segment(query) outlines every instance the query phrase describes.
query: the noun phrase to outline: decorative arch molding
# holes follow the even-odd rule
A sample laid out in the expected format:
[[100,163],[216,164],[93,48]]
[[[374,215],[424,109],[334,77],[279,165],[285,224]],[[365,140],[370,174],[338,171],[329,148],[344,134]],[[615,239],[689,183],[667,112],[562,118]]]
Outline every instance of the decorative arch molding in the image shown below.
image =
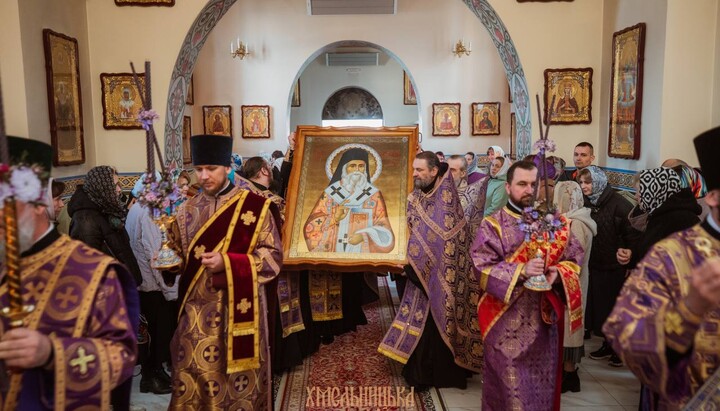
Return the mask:
[[[172,166],[182,166],[182,122],[189,82],[200,51],[211,31],[226,12],[238,0],[208,0],[189,30],[183,42],[171,76],[168,96],[165,129],[165,159]],[[461,0],[478,18],[488,31],[502,61],[513,97],[517,124],[517,133],[516,142],[518,159],[531,153],[531,132],[530,103],[527,83],[517,51],[504,24],[487,0]]]

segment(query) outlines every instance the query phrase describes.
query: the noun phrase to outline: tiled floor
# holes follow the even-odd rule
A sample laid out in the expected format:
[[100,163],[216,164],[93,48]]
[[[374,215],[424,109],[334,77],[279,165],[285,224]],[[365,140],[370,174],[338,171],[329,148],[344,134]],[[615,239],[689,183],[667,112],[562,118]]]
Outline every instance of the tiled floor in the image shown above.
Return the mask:
[[[606,360],[596,361],[585,357],[580,365],[579,375],[581,382],[581,393],[566,393],[562,395],[561,407],[562,411],[634,411],[638,409],[640,390],[640,385],[638,381],[626,367],[617,368],[609,366]],[[467,390],[449,389],[439,389],[445,404],[446,410],[451,411],[471,410],[476,411],[481,410],[481,398],[482,386],[477,375],[470,383]],[[603,341],[599,338],[594,338],[586,342],[586,353],[591,352],[598,348]]]

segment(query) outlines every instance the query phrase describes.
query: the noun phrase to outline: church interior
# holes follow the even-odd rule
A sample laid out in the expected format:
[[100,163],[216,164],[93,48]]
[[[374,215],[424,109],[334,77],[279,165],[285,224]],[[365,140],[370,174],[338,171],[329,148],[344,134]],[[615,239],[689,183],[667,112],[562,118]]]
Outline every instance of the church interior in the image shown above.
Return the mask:
[[[532,144],[545,134],[558,145],[554,154],[573,168],[573,150],[581,141],[594,145],[594,163],[606,172],[610,186],[632,198],[636,173],[675,158],[699,166],[692,139],[703,131],[720,125],[720,0],[72,0],[1,0],[0,5],[0,80],[7,134],[46,142],[56,149],[52,176],[66,184],[62,197],[68,200],[93,166],[110,165],[118,171],[123,192],[128,193],[147,166],[145,130],[135,118],[140,107],[152,107],[158,115],[153,127],[166,164],[192,171],[188,136],[203,134],[231,135],[233,152],[245,158],[288,150],[288,136],[299,126],[418,127],[421,149],[446,154],[479,153],[479,167],[489,173],[488,147],[499,146],[514,161],[534,152]],[[274,410],[325,409],[311,402],[313,386],[403,386],[402,365],[376,351],[402,300],[390,275],[378,276],[378,300],[364,306],[367,323],[324,343],[302,363],[273,377]],[[636,410],[640,401],[640,383],[627,366],[613,367],[585,356],[578,366],[582,391],[562,394],[562,410]],[[474,375],[465,389],[433,387],[415,394],[411,410],[481,410],[482,376]],[[166,410],[171,395],[140,392],[137,375],[131,399],[133,410]],[[616,33],[641,24],[644,36],[633,59],[618,49]],[[147,61],[151,63],[151,102],[143,105],[133,78],[130,63],[142,74]],[[547,126],[541,111],[558,106],[567,87],[567,108],[576,114]],[[622,101],[633,103],[631,127],[623,122]],[[585,354],[597,350],[603,342],[600,336],[585,340]],[[449,110],[453,119],[441,117],[442,110]]]

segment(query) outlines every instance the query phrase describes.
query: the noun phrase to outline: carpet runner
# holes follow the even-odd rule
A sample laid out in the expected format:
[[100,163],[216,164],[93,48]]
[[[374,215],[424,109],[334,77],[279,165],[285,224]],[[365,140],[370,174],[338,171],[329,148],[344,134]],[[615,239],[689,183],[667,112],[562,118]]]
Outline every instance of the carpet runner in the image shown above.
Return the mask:
[[306,410],[310,411],[336,409],[381,408],[387,410],[412,410],[431,411],[444,408],[438,391],[433,388],[424,392],[415,392],[413,405],[404,407],[382,407],[378,404],[361,404],[353,406],[347,403],[333,407],[328,403],[322,404],[324,390],[336,388],[334,397],[338,399],[352,387],[355,397],[362,391],[367,395],[372,392],[373,387],[387,387],[386,391],[395,395],[397,389],[405,388],[405,393],[411,392],[401,375],[402,365],[384,356],[377,351],[378,346],[395,316],[395,311],[399,303],[395,295],[391,295],[387,277],[378,277],[380,300],[363,307],[368,320],[368,325],[359,326],[358,330],[335,338],[333,343],[321,346],[320,350],[305,360],[302,365],[285,374],[278,383],[275,399],[275,410]]

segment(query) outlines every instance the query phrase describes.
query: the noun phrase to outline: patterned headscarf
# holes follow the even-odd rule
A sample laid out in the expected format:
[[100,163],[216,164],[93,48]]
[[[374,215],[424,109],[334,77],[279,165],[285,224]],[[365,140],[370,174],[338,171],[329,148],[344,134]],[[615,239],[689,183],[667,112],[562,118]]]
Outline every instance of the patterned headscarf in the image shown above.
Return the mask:
[[121,221],[124,221],[127,211],[116,191],[116,186],[113,178],[116,173],[115,169],[109,166],[96,166],[87,172],[83,189],[93,203],[99,207],[102,212],[112,217],[115,217]]
[[598,201],[601,195],[607,186],[607,177],[604,171],[599,167],[592,165],[585,168],[590,172],[592,181],[592,193],[588,197],[590,201],[593,205],[597,205],[597,201]]
[[241,156],[240,155],[236,153],[232,153],[231,158],[231,168],[238,173],[240,173],[242,166],[243,161]]
[[478,157],[477,155],[473,155],[473,159],[467,166],[467,174],[470,174],[476,171],[477,171],[478,161]]
[[666,202],[669,197],[681,191],[681,179],[673,169],[664,167],[644,170],[640,172],[639,183],[639,188],[640,200],[639,205],[641,210],[651,214],[663,204]]
[[695,169],[684,165],[680,165],[672,169],[679,175],[681,181],[680,188],[689,188],[693,193],[696,199],[704,198],[707,194],[707,186],[704,177]]
[[554,203],[559,213],[563,214],[575,210],[582,208],[584,205],[584,199],[580,185],[573,181],[563,181],[556,184],[554,192]]

